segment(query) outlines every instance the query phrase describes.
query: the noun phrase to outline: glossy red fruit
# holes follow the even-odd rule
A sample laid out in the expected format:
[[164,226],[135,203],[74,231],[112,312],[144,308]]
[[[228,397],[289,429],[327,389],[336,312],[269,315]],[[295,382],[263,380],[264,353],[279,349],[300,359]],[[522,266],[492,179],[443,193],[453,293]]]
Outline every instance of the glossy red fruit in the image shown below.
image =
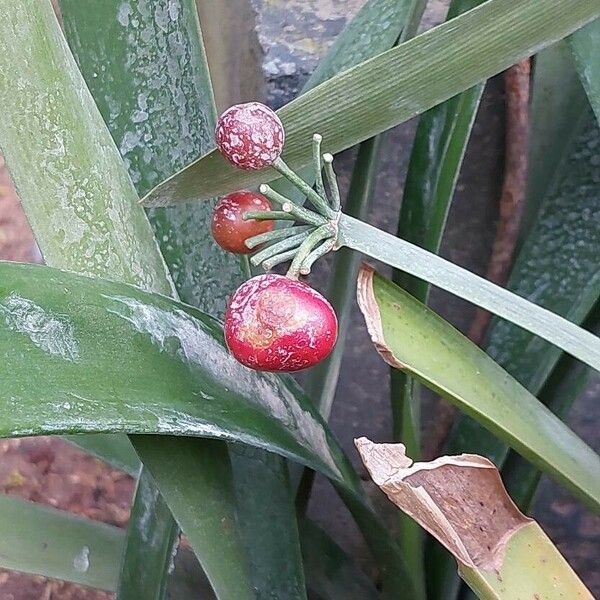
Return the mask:
[[271,165],[280,155],[282,151],[285,137],[283,125],[276,113],[266,106],[257,102],[251,102],[232,106],[219,117],[215,132],[216,143],[221,153],[227,160],[240,169],[249,170],[258,170]]
[[268,199],[259,193],[248,191],[238,191],[220,199],[214,209],[212,219],[212,233],[215,240],[226,251],[238,254],[248,254],[254,252],[258,248],[250,249],[245,245],[245,241],[253,236],[271,231],[275,225],[271,220],[243,220],[244,213],[251,211],[268,211],[272,208]]
[[298,371],[315,365],[325,358],[332,350],[336,342],[338,329],[335,311],[324,297],[305,283],[276,274],[267,274],[252,278],[239,287],[229,302],[225,318],[225,336],[228,348],[238,361],[251,368],[258,370],[285,372]]

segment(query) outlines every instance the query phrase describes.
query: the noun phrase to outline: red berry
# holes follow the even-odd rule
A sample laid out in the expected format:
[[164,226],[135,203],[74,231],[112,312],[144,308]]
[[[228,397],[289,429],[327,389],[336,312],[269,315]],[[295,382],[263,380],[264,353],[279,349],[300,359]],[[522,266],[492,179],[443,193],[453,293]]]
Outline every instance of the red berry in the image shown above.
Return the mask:
[[311,367],[323,360],[332,350],[336,342],[338,329],[335,311],[325,298],[305,283],[276,274],[265,274],[250,279],[238,288],[229,302],[225,318],[225,336],[228,348],[240,363],[257,370],[291,372]]
[[271,231],[274,225],[273,221],[267,220],[243,220],[243,214],[249,211],[268,211],[272,208],[269,200],[259,193],[248,191],[238,191],[220,199],[214,209],[212,219],[212,233],[215,240],[226,251],[238,254],[248,254],[254,252],[258,248],[250,249],[245,245],[245,241],[253,236]]
[[269,107],[257,102],[233,105],[219,117],[215,132],[216,143],[221,153],[227,160],[240,169],[249,170],[258,170],[271,165],[280,155],[283,148],[285,136],[283,126],[278,116]]

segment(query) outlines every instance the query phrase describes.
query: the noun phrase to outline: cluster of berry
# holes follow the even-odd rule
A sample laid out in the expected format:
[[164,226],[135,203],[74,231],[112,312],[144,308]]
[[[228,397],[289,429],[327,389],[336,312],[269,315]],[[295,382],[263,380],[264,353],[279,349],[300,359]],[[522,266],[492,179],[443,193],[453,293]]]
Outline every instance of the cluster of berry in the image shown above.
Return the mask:
[[[335,346],[338,328],[336,314],[329,302],[319,293],[296,277],[269,273],[252,278],[242,284],[231,297],[225,316],[225,335],[227,346],[234,357],[244,365],[257,370],[292,372],[313,366],[325,358]],[[256,170],[273,165],[280,158],[286,134],[278,115],[261,103],[248,103],[231,107],[219,117],[215,134],[216,143],[223,157],[239,169]],[[217,243],[226,250],[238,254],[248,254],[261,248],[260,240],[273,231],[274,221],[264,214],[272,211],[272,205],[264,195],[250,191],[239,191],[222,198],[215,207],[212,223],[212,233]],[[308,232],[303,231],[294,235],[303,236]],[[296,230],[308,228],[300,226]]]

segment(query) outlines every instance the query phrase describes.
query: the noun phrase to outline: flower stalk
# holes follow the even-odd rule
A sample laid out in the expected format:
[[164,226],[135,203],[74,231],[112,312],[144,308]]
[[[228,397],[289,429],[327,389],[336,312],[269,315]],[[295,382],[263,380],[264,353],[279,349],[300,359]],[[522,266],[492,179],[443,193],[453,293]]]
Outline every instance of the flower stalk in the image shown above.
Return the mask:
[[284,262],[292,260],[286,276],[295,279],[309,274],[314,263],[320,258],[328,253],[337,249],[338,225],[341,214],[341,202],[338,182],[332,165],[333,157],[330,153],[321,154],[322,135],[314,134],[312,140],[315,189],[290,168],[281,158],[277,158],[272,166],[306,196],[313,208],[303,207],[265,184],[259,187],[260,193],[281,209],[272,211],[247,211],[242,219],[295,221],[300,224],[260,234],[246,240],[245,245],[252,250],[266,244],[250,260],[254,266],[261,265],[267,271]]

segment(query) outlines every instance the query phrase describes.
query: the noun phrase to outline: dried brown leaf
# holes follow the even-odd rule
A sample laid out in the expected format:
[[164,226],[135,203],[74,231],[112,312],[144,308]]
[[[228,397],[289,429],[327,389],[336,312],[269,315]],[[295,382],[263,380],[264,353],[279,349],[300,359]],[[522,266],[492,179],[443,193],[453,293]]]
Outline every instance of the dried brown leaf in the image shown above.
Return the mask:
[[385,342],[380,311],[374,295],[373,284],[373,278],[375,271],[373,267],[367,263],[363,263],[359,271],[357,281],[357,299],[359,307],[364,317],[369,335],[376,349],[386,363],[395,368],[400,369],[407,368],[393,354]]
[[356,446],[366,467],[375,483],[384,491],[391,501],[433,535],[465,566],[487,570],[498,570],[502,565],[507,543],[514,533],[532,521],[521,513],[507,494],[497,469],[488,459],[477,455],[444,456],[430,462],[413,462],[405,453],[405,447],[401,444],[376,444],[364,437],[355,440]]

